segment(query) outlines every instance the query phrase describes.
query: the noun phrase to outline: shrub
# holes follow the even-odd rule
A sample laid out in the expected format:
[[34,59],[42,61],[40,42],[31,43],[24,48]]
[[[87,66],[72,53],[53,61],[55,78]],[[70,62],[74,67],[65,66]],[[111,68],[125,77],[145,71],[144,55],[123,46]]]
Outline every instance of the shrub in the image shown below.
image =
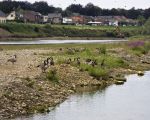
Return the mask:
[[37,27],[35,27],[34,30],[35,32],[39,32],[39,28]]
[[124,62],[122,58],[112,57],[110,56],[109,58],[108,56],[104,59],[107,59],[105,61],[105,65],[109,68],[113,68],[124,67],[128,66],[128,64]]
[[131,42],[127,45],[132,49],[130,50],[134,51],[134,53],[138,55],[143,54],[147,54],[150,49],[150,44],[145,42],[146,41],[133,41],[135,42]]
[[105,79],[107,79],[108,75],[108,71],[106,69],[96,68],[93,67],[91,70],[90,68],[88,72],[90,73],[88,74],[99,80],[100,78]]
[[150,18],[149,18],[144,25],[143,30],[143,34],[145,34],[149,35],[150,33]]
[[93,68],[92,67],[92,66],[85,64],[81,64],[80,66],[80,70],[83,71],[88,71]]
[[106,46],[103,45],[102,47],[98,48],[100,54],[106,54]]
[[49,70],[46,74],[46,76],[47,80],[57,83],[59,82],[56,69],[51,69],[53,70]]

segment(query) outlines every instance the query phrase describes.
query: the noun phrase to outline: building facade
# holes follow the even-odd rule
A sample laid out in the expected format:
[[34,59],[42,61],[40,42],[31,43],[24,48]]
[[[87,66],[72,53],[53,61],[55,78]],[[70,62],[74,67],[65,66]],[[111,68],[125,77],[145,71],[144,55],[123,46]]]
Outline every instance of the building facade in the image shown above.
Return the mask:
[[0,9],[0,23],[6,23],[6,17],[5,13],[3,13]]

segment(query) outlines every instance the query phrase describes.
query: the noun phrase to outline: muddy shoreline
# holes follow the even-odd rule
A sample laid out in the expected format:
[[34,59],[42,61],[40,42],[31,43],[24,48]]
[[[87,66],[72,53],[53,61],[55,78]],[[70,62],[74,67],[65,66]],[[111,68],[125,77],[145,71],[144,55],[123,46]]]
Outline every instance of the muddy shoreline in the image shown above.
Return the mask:
[[[54,66],[50,67],[50,69],[56,69],[59,76],[59,82],[57,83],[45,79],[45,73],[41,73],[41,70],[36,67],[41,61],[48,57],[50,53],[53,54],[57,54],[60,52],[58,48],[42,48],[38,49],[34,48],[29,50],[28,49],[16,50],[5,50],[0,51],[0,83],[0,119],[7,119],[14,118],[18,116],[32,114],[42,112],[49,112],[49,108],[57,105],[61,103],[66,100],[68,96],[76,92],[78,87],[91,86],[95,86],[99,87],[102,86],[106,86],[114,84],[115,80],[114,75],[119,74],[123,76],[127,74],[137,73],[139,71],[150,70],[150,63],[141,63],[140,59],[144,57],[147,61],[149,60],[150,52],[144,55],[140,56],[132,56],[128,57],[130,63],[130,67],[124,68],[115,68],[111,70],[111,74],[107,80],[98,80],[91,76],[85,71],[81,71],[76,67],[66,64],[57,64]],[[17,56],[17,61],[14,65],[10,63],[7,63],[7,59],[14,54],[18,55]],[[110,49],[107,51],[115,51],[115,56],[122,57],[124,51],[117,48],[115,49]],[[128,58],[123,58],[126,59]]]

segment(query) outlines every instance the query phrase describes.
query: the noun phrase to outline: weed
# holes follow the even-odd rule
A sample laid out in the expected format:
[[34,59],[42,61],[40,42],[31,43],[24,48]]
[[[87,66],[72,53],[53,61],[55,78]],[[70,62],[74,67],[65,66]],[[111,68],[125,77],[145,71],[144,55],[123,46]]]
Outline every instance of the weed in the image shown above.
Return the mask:
[[49,70],[46,74],[46,79],[53,82],[58,83],[59,81],[56,69],[51,69],[53,70]]

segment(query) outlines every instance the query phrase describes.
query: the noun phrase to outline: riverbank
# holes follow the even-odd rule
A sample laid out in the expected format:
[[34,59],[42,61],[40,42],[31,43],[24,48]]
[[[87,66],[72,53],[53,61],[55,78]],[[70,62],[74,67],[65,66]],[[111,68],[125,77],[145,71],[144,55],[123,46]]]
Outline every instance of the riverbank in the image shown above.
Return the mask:
[[73,26],[63,25],[53,25],[45,24],[47,25],[39,24],[32,24],[14,23],[8,23],[6,24],[0,24],[0,37],[1,41],[8,40],[25,40],[43,38],[54,39],[52,38],[63,39],[75,39],[73,38],[86,39],[109,38],[124,38],[133,36],[139,34],[141,29],[140,27],[136,27],[130,26],[117,28],[112,26],[79,26],[71,25]]
[[[53,107],[58,104],[65,100],[68,96],[76,91],[78,87],[89,86],[106,86],[114,83],[114,80],[119,77],[123,77],[124,74],[133,73],[137,73],[137,71],[148,70],[150,69],[150,58],[149,41],[144,41],[141,46],[137,46],[135,47],[130,45],[137,43],[135,40],[134,43],[124,43],[106,44],[81,44],[47,45],[25,45],[17,46],[11,45],[0,46],[1,49],[0,54],[1,57],[0,62],[0,107],[0,119],[13,118],[17,116],[49,111],[48,108]],[[47,67],[46,73],[42,73],[41,69],[37,67],[40,64],[50,56],[54,57],[54,66]],[[14,64],[7,62],[13,55],[17,55],[17,60]],[[96,60],[96,64],[88,63],[87,59]],[[76,59],[74,62],[74,58],[77,58],[80,57],[80,64]],[[68,61],[70,57],[71,61]]]

